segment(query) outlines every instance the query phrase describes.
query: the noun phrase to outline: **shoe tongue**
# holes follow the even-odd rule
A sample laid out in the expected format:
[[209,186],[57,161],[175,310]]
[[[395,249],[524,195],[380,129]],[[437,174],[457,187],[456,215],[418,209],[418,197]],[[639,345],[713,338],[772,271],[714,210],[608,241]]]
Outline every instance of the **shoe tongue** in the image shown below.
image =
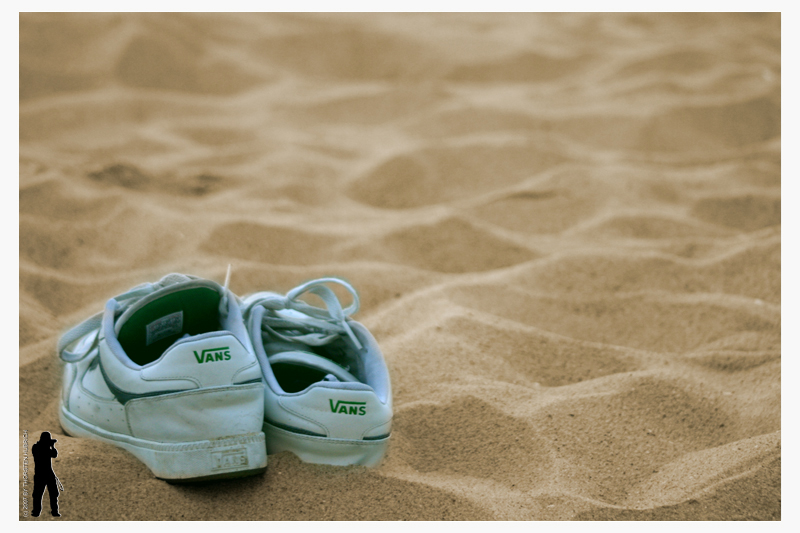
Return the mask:
[[[137,301],[122,313],[115,323],[115,331],[121,347],[133,362],[143,366],[157,359],[180,338],[187,334],[191,336],[218,331],[223,327],[219,310],[221,295],[216,287],[198,282],[178,285],[171,289],[164,287]],[[161,283],[169,278],[173,280],[170,286],[180,282],[177,278],[182,275],[172,274],[162,279]]]
[[306,368],[317,371],[325,375],[331,375],[341,382],[360,382],[352,373],[330,360],[318,355],[308,352],[295,350],[277,353],[268,357],[269,363],[274,366],[280,364]]

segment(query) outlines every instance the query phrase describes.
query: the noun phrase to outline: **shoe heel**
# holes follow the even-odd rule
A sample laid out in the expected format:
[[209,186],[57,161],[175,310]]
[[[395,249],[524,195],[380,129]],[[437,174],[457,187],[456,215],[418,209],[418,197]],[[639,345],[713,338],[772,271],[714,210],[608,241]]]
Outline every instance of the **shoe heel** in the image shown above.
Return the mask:
[[150,441],[108,431],[79,419],[61,407],[60,415],[61,425],[68,434],[76,437],[93,438],[127,450],[148,467],[156,477],[172,483],[190,482],[241,477],[258,474],[266,471],[267,459],[264,432],[256,432],[201,441],[169,443]]
[[261,432],[256,433],[188,443],[160,444],[158,450],[140,452],[128,449],[150,468],[157,477],[171,483],[180,483],[243,477],[262,473],[266,470],[267,462],[265,435]]

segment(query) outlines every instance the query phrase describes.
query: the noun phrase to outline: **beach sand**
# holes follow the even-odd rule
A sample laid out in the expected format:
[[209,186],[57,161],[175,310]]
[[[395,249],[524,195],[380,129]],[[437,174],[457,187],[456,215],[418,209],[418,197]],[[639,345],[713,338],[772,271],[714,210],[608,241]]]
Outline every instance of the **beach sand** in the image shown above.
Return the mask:
[[[33,442],[46,429],[58,439],[55,469],[66,489],[60,496],[63,519],[436,520],[773,520],[781,518],[781,15],[690,14],[267,15],[24,14],[20,16],[20,194],[19,429]],[[102,309],[107,298],[177,271],[221,281],[232,264],[231,288],[239,295],[259,290],[285,291],[316,276],[340,276],[355,284],[363,303],[355,318],[369,327],[382,346],[392,379],[396,412],[390,449],[378,468],[306,465],[289,452],[271,456],[265,476],[186,486],[165,484],[126,451],[95,441],[66,436],[58,421],[61,364],[54,352],[59,333]]]

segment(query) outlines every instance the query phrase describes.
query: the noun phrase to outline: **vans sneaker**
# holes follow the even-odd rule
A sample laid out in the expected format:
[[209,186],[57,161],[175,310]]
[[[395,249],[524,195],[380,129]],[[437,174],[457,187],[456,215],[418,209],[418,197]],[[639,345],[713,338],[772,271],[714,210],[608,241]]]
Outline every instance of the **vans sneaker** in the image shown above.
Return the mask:
[[123,448],[141,460],[157,477],[170,481],[188,481],[245,476],[265,471],[267,461],[264,435],[261,429],[264,414],[263,385],[261,374],[236,296],[215,282],[179,274],[170,274],[157,283],[141,285],[108,301],[104,310],[66,333],[59,341],[58,352],[65,363],[60,411],[61,425],[70,435],[97,439]]
[[[244,299],[245,319],[266,384],[264,429],[268,452],[292,451],[306,462],[340,465],[377,465],[386,451],[391,430],[392,398],[388,369],[376,341],[364,326],[347,318],[359,308],[358,294],[347,282],[334,278],[323,278],[300,285],[285,295],[260,291]],[[353,303],[344,310],[333,291],[324,284],[340,284],[352,295]],[[320,296],[327,308],[315,307],[297,299],[306,292]]]

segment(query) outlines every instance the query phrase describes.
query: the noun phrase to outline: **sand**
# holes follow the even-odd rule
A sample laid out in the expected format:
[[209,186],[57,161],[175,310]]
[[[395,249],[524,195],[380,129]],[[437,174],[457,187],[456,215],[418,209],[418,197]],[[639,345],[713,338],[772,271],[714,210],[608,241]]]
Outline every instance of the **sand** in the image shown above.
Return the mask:
[[[19,429],[34,437],[48,429],[59,441],[55,469],[66,488],[60,499],[63,519],[404,520],[773,520],[781,518],[781,15],[582,15],[284,15],[23,14],[20,18],[20,194]],[[377,468],[305,465],[289,452],[271,456],[265,476],[182,487],[159,481],[131,455],[107,444],[66,436],[57,419],[61,367],[54,350],[59,333],[102,308],[108,297],[175,271],[222,280],[230,262],[233,291],[286,290],[310,278],[333,275],[352,281],[363,299],[357,319],[371,329],[384,350],[394,387],[395,413],[391,449]]]

